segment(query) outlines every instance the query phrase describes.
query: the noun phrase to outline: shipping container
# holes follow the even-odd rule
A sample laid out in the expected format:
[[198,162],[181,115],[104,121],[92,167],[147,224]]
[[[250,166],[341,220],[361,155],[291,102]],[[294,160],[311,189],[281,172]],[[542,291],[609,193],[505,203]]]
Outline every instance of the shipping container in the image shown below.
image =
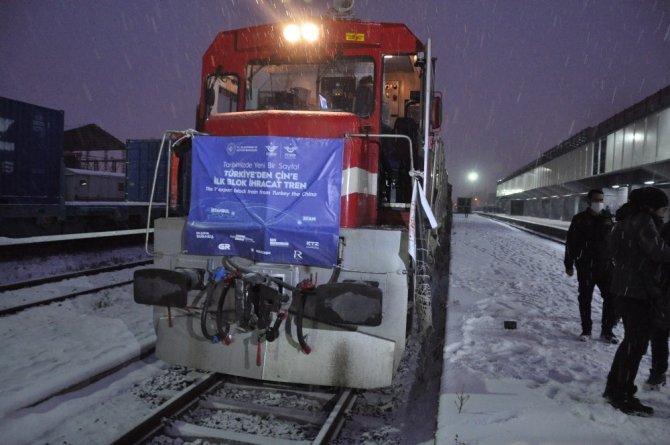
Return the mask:
[[[127,140],[126,144],[127,150],[126,183],[126,197],[127,201],[146,202],[150,199],[155,169],[161,142],[161,139],[149,139],[145,140]],[[167,154],[165,151],[161,157],[153,200],[155,202],[164,203],[166,195],[166,172]]]
[[6,98],[0,96],[0,204],[57,204],[60,200],[64,115],[63,110],[56,110]]
[[100,201],[104,202],[115,201],[123,201],[125,198],[125,175],[122,173],[117,173],[89,170],[65,168],[65,198],[67,202],[78,201]]

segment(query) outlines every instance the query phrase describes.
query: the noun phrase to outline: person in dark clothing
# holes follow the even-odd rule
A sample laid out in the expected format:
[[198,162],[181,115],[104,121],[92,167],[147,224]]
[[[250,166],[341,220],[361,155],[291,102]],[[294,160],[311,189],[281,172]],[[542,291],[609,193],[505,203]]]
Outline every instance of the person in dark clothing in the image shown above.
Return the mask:
[[575,273],[572,265],[576,265],[578,284],[578,300],[582,331],[579,338],[583,341],[587,341],[591,336],[592,327],[591,310],[593,293],[595,286],[599,288],[603,302],[600,338],[615,345],[619,341],[614,334],[613,329],[618,319],[615,308],[615,303],[609,291],[612,269],[612,258],[609,246],[609,237],[613,224],[610,212],[604,208],[604,195],[602,190],[590,190],[587,196],[588,208],[574,216],[568,231],[565,248],[564,264],[567,275],[571,276]]
[[360,81],[355,93],[354,106],[354,113],[361,117],[368,117],[372,114],[374,103],[374,99],[373,80],[372,76],[365,76]]
[[651,360],[652,364],[649,376],[646,383],[650,389],[655,389],[660,387],[666,385],[666,373],[668,368],[669,346],[670,328],[666,327],[655,327],[652,332],[650,340],[651,346]]
[[[654,300],[653,310],[654,316],[653,320],[654,324],[650,339],[651,349],[651,367],[649,377],[646,382],[648,389],[655,389],[666,384],[666,374],[668,367],[669,348],[668,343],[670,335],[670,264],[663,264],[663,285],[664,293],[661,299]],[[670,223],[666,223],[661,230],[661,237],[666,244],[670,246]]]
[[641,359],[646,352],[653,331],[654,301],[664,296],[661,280],[661,264],[670,263],[670,248],[663,241],[658,231],[662,224],[662,218],[668,207],[668,198],[662,190],[652,187],[646,187],[632,191],[628,202],[616,212],[617,222],[611,234],[614,263],[611,291],[616,296],[625,331],[624,337],[615,354],[608,376],[604,396],[613,407],[627,414],[647,416],[653,414],[653,408],[642,404],[634,395],[637,389],[634,383]]

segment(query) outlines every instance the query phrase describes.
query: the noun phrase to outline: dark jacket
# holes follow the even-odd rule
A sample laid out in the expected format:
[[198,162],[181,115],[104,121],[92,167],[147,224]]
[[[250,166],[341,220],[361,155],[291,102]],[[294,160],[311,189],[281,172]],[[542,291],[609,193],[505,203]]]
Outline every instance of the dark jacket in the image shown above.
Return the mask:
[[[663,294],[654,300],[653,306],[654,314],[654,323],[656,327],[663,329],[670,328],[670,263],[661,265],[662,273],[662,286],[664,290]],[[661,230],[660,235],[663,241],[668,245],[670,245],[670,223],[666,223]]]
[[617,211],[617,223],[612,232],[611,239],[612,249],[614,256],[614,266],[611,290],[613,294],[621,297],[652,302],[664,294],[662,284],[662,263],[670,263],[670,248],[663,242],[658,231],[661,225],[660,219],[653,215],[649,211],[639,210],[627,203]]
[[573,217],[567,234],[564,261],[565,269],[572,269],[574,263],[578,269],[583,266],[592,267],[598,265],[605,265],[611,263],[612,255],[609,247],[609,238],[613,223],[611,215],[607,210],[595,215],[588,210],[578,213]]

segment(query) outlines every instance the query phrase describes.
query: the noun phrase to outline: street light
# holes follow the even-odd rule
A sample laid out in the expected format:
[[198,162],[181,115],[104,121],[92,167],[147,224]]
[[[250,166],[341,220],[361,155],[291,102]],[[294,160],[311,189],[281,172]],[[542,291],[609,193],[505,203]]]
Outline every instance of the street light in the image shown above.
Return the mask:
[[475,191],[475,184],[477,181],[479,177],[478,173],[475,171],[471,171],[467,174],[467,178],[470,183],[471,183],[472,187],[472,195],[474,199]]

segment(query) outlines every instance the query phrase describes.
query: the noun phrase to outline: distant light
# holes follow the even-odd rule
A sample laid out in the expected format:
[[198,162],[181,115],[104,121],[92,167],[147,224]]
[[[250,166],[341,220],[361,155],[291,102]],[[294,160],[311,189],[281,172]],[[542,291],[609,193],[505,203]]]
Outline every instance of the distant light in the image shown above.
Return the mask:
[[613,185],[612,187],[613,189],[617,189],[620,188],[620,185]]
[[478,173],[474,171],[472,171],[468,173],[467,177],[468,181],[473,182],[477,181],[479,176],[478,177]]
[[316,41],[319,37],[319,30],[316,24],[312,23],[303,23],[301,30],[302,38],[308,42],[312,42]]
[[644,184],[647,185],[652,185],[656,182],[652,180],[650,181],[645,181]]
[[289,24],[284,28],[283,35],[286,40],[291,43],[294,43],[301,39],[300,38],[301,33],[299,28],[298,25],[294,24]]

